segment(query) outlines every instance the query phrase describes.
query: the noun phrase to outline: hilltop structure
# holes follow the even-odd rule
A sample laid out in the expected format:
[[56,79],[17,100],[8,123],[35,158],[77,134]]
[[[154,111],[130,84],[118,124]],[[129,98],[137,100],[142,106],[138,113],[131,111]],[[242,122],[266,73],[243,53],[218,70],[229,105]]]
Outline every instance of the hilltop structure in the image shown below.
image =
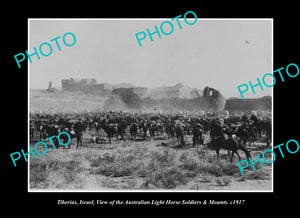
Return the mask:
[[194,98],[202,95],[202,91],[198,89],[192,88],[188,87],[190,86],[185,86],[181,83],[179,83],[174,86],[167,86],[154,88],[150,89],[148,97],[154,98],[154,99],[173,98]]
[[203,91],[199,89],[189,87],[180,83],[173,86],[166,86],[153,88],[141,87],[136,87],[131,84],[119,84],[113,85],[106,83],[100,83],[99,85],[95,79],[82,79],[80,80],[71,78],[62,80],[62,91],[81,91],[85,93],[88,93],[99,96],[108,97],[115,99],[116,96],[129,97],[132,95],[137,95],[133,98],[137,102],[136,98],[145,99],[147,103],[154,105],[156,100],[166,99],[172,100],[173,103],[168,102],[169,106],[174,108],[177,105],[185,104],[187,106],[190,104],[175,100],[180,99],[190,100],[191,106],[198,105],[192,109],[200,108],[204,110],[223,110],[226,100],[219,91],[213,88],[209,87],[205,87]]
[[156,99],[171,98],[194,98],[198,97],[202,95],[202,91],[198,89],[194,88],[190,88],[189,86],[185,86],[181,83],[179,83],[174,86],[166,86],[153,88],[141,87],[136,87],[131,84],[120,84],[112,85],[107,83],[103,83],[97,84],[97,81],[94,79],[81,79],[81,80],[70,78],[72,79],[66,79],[62,80],[62,90],[67,91],[81,91],[85,93],[90,93],[95,95],[104,96],[108,96],[113,93],[113,90],[116,89],[129,88],[133,90],[131,91],[139,96],[139,97],[144,98],[148,97]]
[[46,91],[49,92],[55,92],[56,90],[56,88],[54,87],[52,87],[52,83],[50,80],[48,87]]

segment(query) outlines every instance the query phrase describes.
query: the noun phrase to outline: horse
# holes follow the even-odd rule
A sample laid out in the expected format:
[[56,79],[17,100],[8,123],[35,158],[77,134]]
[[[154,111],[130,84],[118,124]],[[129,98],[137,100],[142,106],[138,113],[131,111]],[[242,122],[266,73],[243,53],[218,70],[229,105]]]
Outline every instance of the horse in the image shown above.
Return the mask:
[[129,130],[131,137],[131,138],[135,140],[136,138],[136,137],[138,130],[138,125],[136,123],[132,123]]
[[115,125],[111,123],[107,124],[102,124],[101,127],[105,132],[107,135],[109,142],[110,143],[111,143],[111,139],[118,131],[118,127]]
[[76,149],[78,149],[79,145],[82,147],[83,147],[82,141],[83,131],[85,131],[86,127],[82,122],[79,122],[75,124],[74,127],[75,137],[77,141],[77,144]]
[[52,140],[54,144],[55,147],[59,147],[59,145],[60,145],[58,141],[57,136],[60,132],[60,130],[58,126],[53,124],[49,125],[44,125],[43,128],[43,137],[48,136],[48,138],[53,137],[51,136],[56,136],[52,138]]
[[37,123],[39,124],[35,124],[37,125],[37,129],[39,132],[40,137],[40,141],[44,140],[47,136],[47,132],[48,124],[42,123]]
[[261,138],[264,135],[266,139],[266,146],[268,147],[270,146],[271,138],[272,129],[271,122],[269,120],[265,120],[263,121],[259,121],[257,126],[258,132],[258,134]]
[[122,120],[122,121],[119,122],[117,128],[117,135],[118,135],[122,138],[119,140],[123,140],[124,142],[124,136],[126,132],[127,126],[128,126],[127,122],[126,122]]
[[250,135],[248,131],[248,127],[247,129],[246,125],[242,124],[244,125],[239,126],[236,131],[235,134],[235,135],[239,137],[240,141],[243,145],[244,146],[246,147],[247,141],[250,141]]
[[166,131],[168,138],[172,138],[175,137],[175,128],[174,124],[170,123],[168,123],[166,127]]
[[150,123],[149,126],[148,131],[149,129],[150,135],[150,139],[152,136],[155,140],[155,133],[159,134],[160,129],[158,124],[154,123]]
[[184,138],[184,127],[181,125],[176,125],[175,128],[175,134],[177,138],[178,146],[184,147],[183,146],[185,145]]
[[[71,139],[76,137],[76,133],[74,131],[70,131],[69,128],[65,127],[61,129],[61,132],[66,132],[70,135]],[[65,144],[69,141],[69,137],[65,134],[62,134],[60,137],[61,142],[64,144]],[[68,148],[71,149],[71,145],[72,144],[68,143]],[[63,149],[65,149],[65,146],[63,146]]]
[[33,140],[35,129],[34,125],[31,123],[30,124],[30,132],[29,130],[30,134],[30,142],[34,141]]
[[146,121],[144,121],[140,123],[139,126],[139,130],[140,128],[143,132],[143,139],[145,139],[147,135],[148,131],[148,126]]
[[232,151],[231,157],[231,161],[232,163],[233,159],[234,154],[236,154],[240,161],[240,157],[237,151],[240,150],[241,150],[246,154],[247,160],[250,156],[251,158],[251,155],[247,148],[241,145],[235,135],[233,135],[230,137],[229,138],[226,134],[224,137],[220,137],[213,139],[212,139],[211,143],[214,148],[215,150],[216,148],[217,160],[219,160],[219,152],[221,148],[226,149],[224,150]]
[[194,148],[197,144],[202,145],[203,143],[202,132],[199,125],[196,125],[193,129],[193,146]]

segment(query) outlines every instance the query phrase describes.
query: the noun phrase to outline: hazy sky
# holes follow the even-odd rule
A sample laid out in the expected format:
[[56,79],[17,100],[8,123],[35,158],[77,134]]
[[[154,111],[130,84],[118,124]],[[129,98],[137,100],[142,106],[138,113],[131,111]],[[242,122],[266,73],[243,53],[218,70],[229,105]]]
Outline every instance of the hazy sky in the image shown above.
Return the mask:
[[[180,30],[176,21],[166,17],[166,19],[128,19],[68,20],[64,19],[58,20],[41,20],[33,19],[29,20],[29,53],[33,52],[33,45],[38,49],[40,44],[44,42],[51,43],[54,52],[48,57],[41,56],[39,61],[34,55],[32,59],[33,63],[29,64],[30,80],[30,88],[43,89],[47,88],[50,80],[55,87],[61,87],[61,80],[69,78],[86,79],[95,78],[98,83],[131,83],[137,86],[154,87],[182,83],[191,87],[202,89],[206,86],[210,86],[220,90],[225,97],[240,97],[236,86],[249,81],[255,82],[257,77],[261,78],[265,73],[272,73],[272,20],[206,20],[198,18],[197,22],[193,25],[188,25],[180,18],[182,29]],[[142,41],[142,48],[138,44],[135,34],[148,28],[152,33],[155,29],[155,25],[159,26],[165,20],[171,21],[174,28],[173,34],[167,35],[162,34],[160,39],[156,34],[152,36],[155,41],[151,42],[148,35],[146,39]],[[62,39],[58,40],[62,51],[57,50],[55,42],[50,42],[51,39],[61,36],[70,31],[75,35],[77,40],[74,46],[68,47],[63,44]],[[271,88],[264,88],[264,92],[257,87],[257,94],[251,96],[250,87],[245,97],[258,97],[271,94]],[[164,31],[169,31],[167,24]],[[43,49],[46,54],[46,45]]]

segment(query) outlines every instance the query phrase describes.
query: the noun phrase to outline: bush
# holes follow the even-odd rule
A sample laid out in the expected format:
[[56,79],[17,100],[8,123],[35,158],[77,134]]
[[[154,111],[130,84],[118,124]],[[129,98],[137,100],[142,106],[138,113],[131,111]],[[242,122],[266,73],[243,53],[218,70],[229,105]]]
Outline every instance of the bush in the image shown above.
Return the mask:
[[267,180],[271,178],[271,176],[269,172],[263,168],[259,169],[261,170],[248,171],[244,176],[245,179],[256,180]]
[[148,182],[153,184],[157,187],[167,189],[171,189],[176,187],[177,185],[184,184],[186,183],[185,174],[181,171],[183,170],[175,166],[173,167],[165,168],[161,168],[159,171],[151,173],[146,180]]
[[179,159],[182,164],[183,168],[193,172],[195,173],[195,175],[198,173],[215,175],[216,176],[222,176],[223,174],[222,168],[212,160],[215,158],[213,156],[208,154],[208,153],[199,155],[199,151],[198,153],[191,151],[186,151],[181,155]]
[[148,167],[149,167],[149,170],[154,170],[158,168],[165,167],[174,166],[176,163],[176,153],[172,150],[168,148],[164,149],[155,150],[150,152],[150,159]]
[[190,171],[194,171],[198,172],[198,170],[200,163],[198,156],[192,152],[184,152],[179,159],[183,164],[183,167],[188,170]]
[[76,186],[81,183],[82,179],[79,174],[83,171],[82,162],[82,155],[65,154],[61,156],[57,157],[53,153],[49,153],[43,157],[39,157],[31,160],[30,165],[30,188],[68,188]]
[[215,178],[215,182],[220,186],[226,186],[230,184],[232,179],[231,177],[227,176],[222,176],[224,177],[219,177]]
[[223,175],[223,173],[222,168],[218,165],[217,165],[210,163],[204,163],[200,165],[198,169],[198,172],[209,174],[213,175],[218,177]]
[[31,162],[30,167],[30,187],[33,188],[46,188],[48,185],[47,180],[48,174],[46,171],[46,167],[48,167],[44,164],[32,164]]
[[226,163],[222,163],[221,167],[224,174],[231,176],[235,175],[233,174],[238,174],[239,176],[240,172],[239,167],[236,165],[238,164],[236,164],[225,162]]
[[93,175],[94,174],[100,174],[106,176],[120,177],[132,175],[139,167],[138,161],[135,158],[133,154],[125,152],[118,152],[118,154],[114,155],[100,155],[99,159],[94,159],[94,163],[93,161],[91,165],[92,167],[96,167],[98,168],[92,170]]

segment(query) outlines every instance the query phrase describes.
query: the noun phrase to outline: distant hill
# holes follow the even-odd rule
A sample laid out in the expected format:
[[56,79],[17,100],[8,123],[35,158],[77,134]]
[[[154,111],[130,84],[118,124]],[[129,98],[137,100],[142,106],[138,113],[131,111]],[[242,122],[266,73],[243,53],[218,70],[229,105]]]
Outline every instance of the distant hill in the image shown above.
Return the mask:
[[30,89],[30,112],[40,112],[38,111],[47,112],[68,112],[91,111],[98,111],[103,107],[104,103],[107,98],[96,96],[89,94],[82,93],[81,91],[76,91],[72,92],[66,91],[47,92],[46,90]]

